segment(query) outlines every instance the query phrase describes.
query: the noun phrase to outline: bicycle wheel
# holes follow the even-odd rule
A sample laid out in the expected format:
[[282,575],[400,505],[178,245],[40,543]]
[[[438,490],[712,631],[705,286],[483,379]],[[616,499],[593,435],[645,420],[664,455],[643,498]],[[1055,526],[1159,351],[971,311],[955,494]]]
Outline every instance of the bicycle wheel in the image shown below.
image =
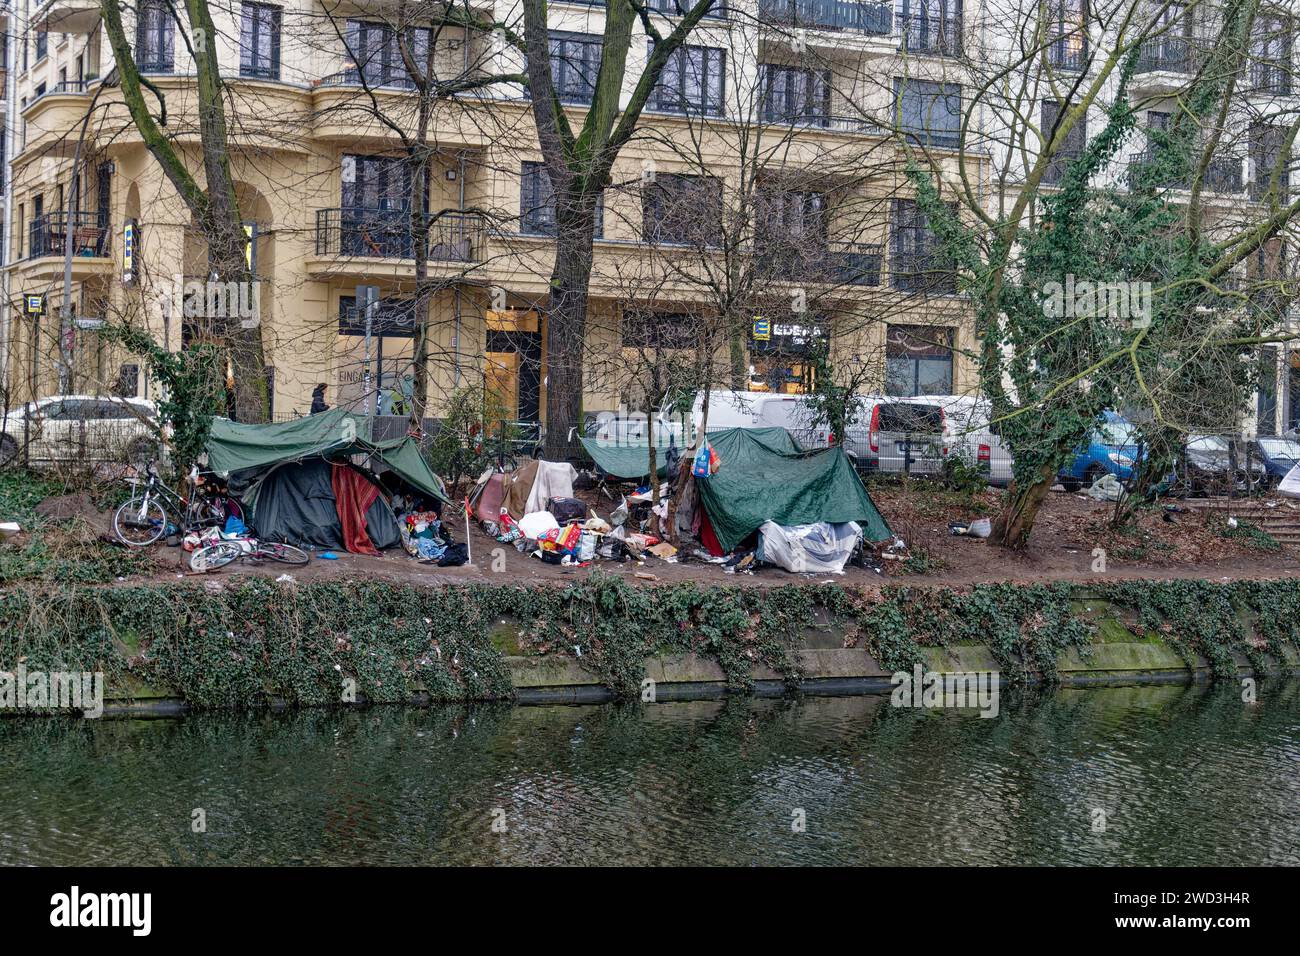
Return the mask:
[[193,571],[203,573],[215,570],[230,564],[241,556],[243,549],[237,544],[223,541],[194,551],[191,557],[190,564]]
[[261,542],[254,553],[255,557],[268,559],[292,565],[307,565],[310,559],[308,554],[300,548],[288,544],[273,542]]
[[166,530],[167,522],[166,514],[156,498],[147,495],[130,499],[118,508],[113,519],[113,532],[121,542],[131,547],[143,547],[153,544],[161,538]]

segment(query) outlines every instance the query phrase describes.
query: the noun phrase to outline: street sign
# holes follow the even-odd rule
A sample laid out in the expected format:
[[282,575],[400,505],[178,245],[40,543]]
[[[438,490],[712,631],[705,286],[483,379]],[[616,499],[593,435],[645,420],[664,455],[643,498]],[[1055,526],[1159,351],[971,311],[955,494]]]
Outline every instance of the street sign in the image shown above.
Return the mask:
[[102,328],[106,322],[102,317],[76,316],[73,321],[76,328],[83,330],[94,330]]

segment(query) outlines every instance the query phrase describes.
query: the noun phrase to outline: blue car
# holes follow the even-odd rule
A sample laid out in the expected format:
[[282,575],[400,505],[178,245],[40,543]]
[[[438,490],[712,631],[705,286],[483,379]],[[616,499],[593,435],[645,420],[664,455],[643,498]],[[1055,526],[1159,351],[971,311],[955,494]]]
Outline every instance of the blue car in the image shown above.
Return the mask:
[[1103,413],[1097,425],[1091,433],[1087,445],[1077,450],[1073,459],[1058,475],[1061,484],[1068,491],[1076,491],[1086,485],[1090,485],[1105,474],[1113,474],[1122,482],[1132,480],[1140,453],[1135,428],[1120,414],[1107,411]]

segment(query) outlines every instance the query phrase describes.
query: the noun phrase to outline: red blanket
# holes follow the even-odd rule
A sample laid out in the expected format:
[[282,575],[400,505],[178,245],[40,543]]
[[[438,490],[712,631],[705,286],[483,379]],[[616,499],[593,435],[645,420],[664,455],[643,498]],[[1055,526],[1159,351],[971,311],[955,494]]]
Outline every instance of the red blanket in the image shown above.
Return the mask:
[[336,499],[337,511],[341,522],[343,547],[348,552],[378,556],[378,552],[368,535],[365,513],[379,496],[379,489],[355,470],[343,464],[332,463],[331,483]]

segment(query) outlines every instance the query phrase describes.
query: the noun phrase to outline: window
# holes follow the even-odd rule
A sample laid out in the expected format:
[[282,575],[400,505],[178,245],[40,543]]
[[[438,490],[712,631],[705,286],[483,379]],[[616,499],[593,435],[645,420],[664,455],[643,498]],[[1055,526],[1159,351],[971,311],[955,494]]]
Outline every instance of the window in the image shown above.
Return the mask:
[[[660,78],[649,98],[649,108],[665,112],[723,115],[724,81],[726,61],[724,49],[685,45],[680,47],[669,57]],[[653,53],[654,44],[651,40],[649,52]]]
[[892,282],[894,287],[902,291],[952,295],[956,292],[955,273],[940,248],[938,238],[930,228],[928,219],[915,200],[894,200],[891,236]]
[[959,142],[961,118],[961,86],[953,84],[895,78],[895,98],[897,119],[900,130],[910,135],[923,146],[955,147]]
[[1046,29],[1048,62],[1051,67],[1064,70],[1083,70],[1088,54],[1087,21],[1088,23],[1086,0],[1051,0],[1048,5]]
[[662,173],[643,188],[643,238],[651,242],[717,244],[720,239],[719,229],[722,218],[721,183],[716,178]]
[[551,32],[549,39],[549,48],[552,79],[557,95],[562,102],[576,104],[591,104],[594,95],[596,81],[600,66],[603,46],[602,38],[598,36]]
[[[394,28],[390,24],[348,20],[346,45],[355,66],[348,74],[365,81],[366,86],[395,86],[410,88],[414,86],[401,55],[401,51]],[[407,32],[407,44],[409,53],[417,65],[422,67],[428,60],[432,36],[431,29],[420,27],[408,27]]]
[[961,0],[903,0],[899,26],[905,50],[914,53],[928,53],[943,56],[959,55],[963,48],[962,5]]
[[280,53],[281,11],[279,7],[258,3],[244,2],[241,6],[240,61],[240,75],[268,79],[280,79]]
[[1291,92],[1291,75],[1292,39],[1294,24],[1291,18],[1275,13],[1260,12],[1253,24],[1250,44],[1251,66],[1251,86],[1259,91],[1278,94],[1287,94]]
[[1162,6],[1156,15],[1152,39],[1144,42],[1137,66],[1137,72],[1168,71],[1182,73],[1192,72],[1194,64],[1192,44],[1193,17],[1187,6],[1181,3],[1170,3]]
[[1277,173],[1278,200],[1284,203],[1288,201],[1289,175],[1289,156],[1285,158],[1283,153],[1287,132],[1284,128],[1259,124],[1251,128],[1249,150],[1254,171],[1250,189],[1250,198],[1256,201],[1262,200],[1268,192],[1272,183],[1272,177]]
[[[1086,114],[1079,117],[1054,152],[1044,173],[1043,183],[1060,183],[1070,162],[1082,155],[1087,139]],[[1044,150],[1053,137],[1061,112],[1061,104],[1055,101],[1047,100],[1042,103],[1041,128]]]
[[35,58],[38,63],[47,57],[48,52],[48,32],[44,30],[37,30],[35,41]]
[[[525,162],[522,167],[521,180],[520,232],[524,234],[554,236],[556,232],[554,194],[544,164],[539,162]],[[597,202],[594,237],[603,239],[603,197]]]
[[636,310],[624,310],[621,326],[622,344],[629,347],[673,349],[691,348],[696,344],[698,331],[701,326],[701,317],[691,313],[663,312]]
[[904,397],[934,395],[949,395],[953,393],[953,329],[911,325],[890,325],[887,330],[886,345],[886,395]]
[[174,23],[168,5],[162,0],[141,0],[138,11],[136,46],[137,65],[142,72],[169,73],[174,69]]
[[817,125],[826,125],[829,120],[831,87],[829,70],[816,70],[770,64],[760,64],[761,117],[764,122],[791,123],[810,122]]

